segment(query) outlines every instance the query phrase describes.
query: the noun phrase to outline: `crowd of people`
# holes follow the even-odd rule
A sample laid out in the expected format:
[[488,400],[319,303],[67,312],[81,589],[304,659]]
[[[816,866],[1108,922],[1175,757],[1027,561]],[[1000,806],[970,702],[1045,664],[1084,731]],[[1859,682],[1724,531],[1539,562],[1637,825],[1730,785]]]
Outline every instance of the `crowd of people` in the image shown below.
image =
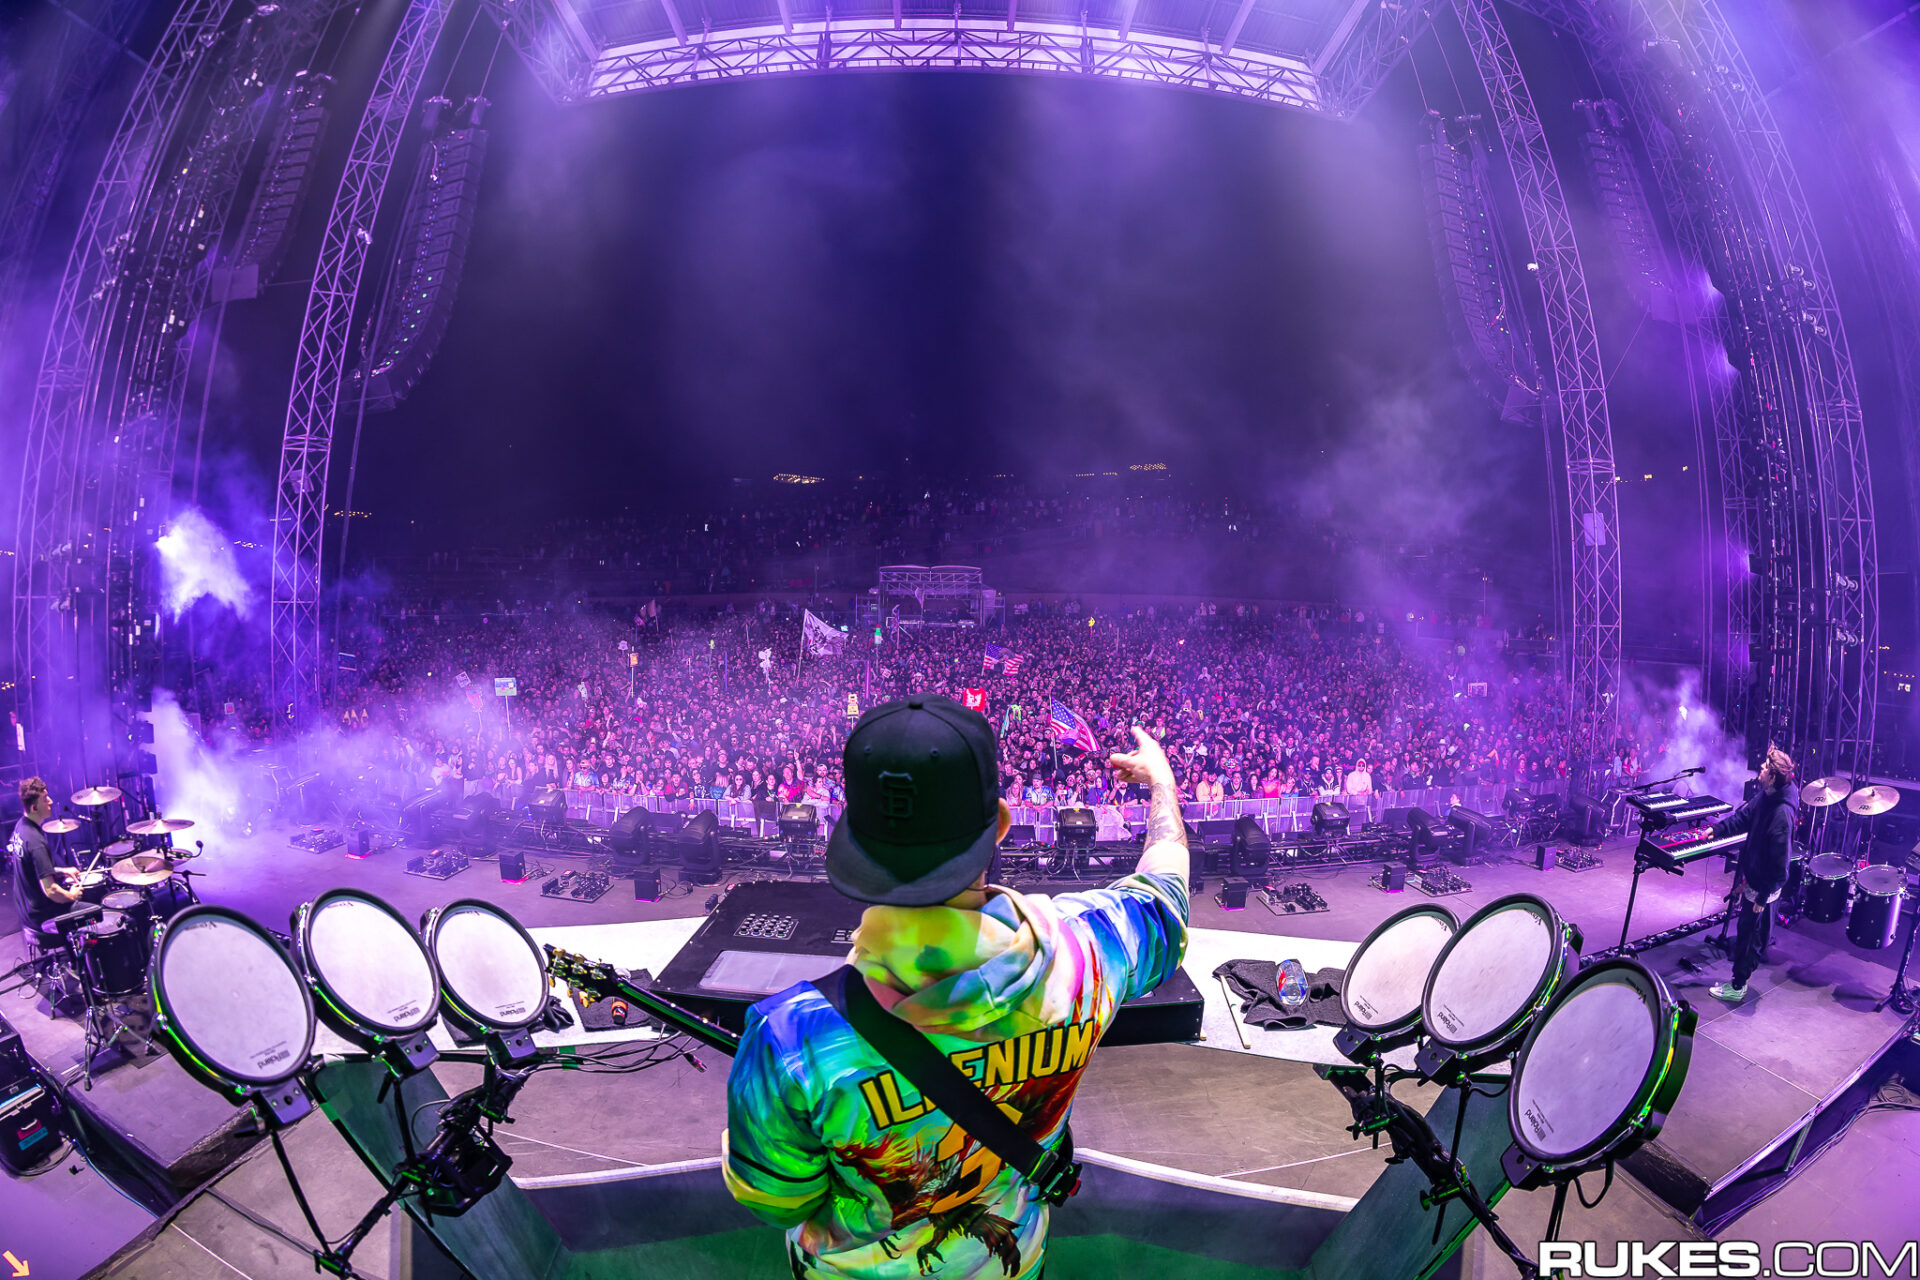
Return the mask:
[[[840,640],[803,653],[798,613],[770,603],[660,621],[553,608],[503,615],[404,619],[367,644],[358,683],[342,690],[339,713],[349,740],[363,740],[416,789],[453,777],[503,794],[519,782],[622,794],[831,803],[841,798],[840,748],[859,711],[910,690],[938,692],[980,706],[1000,733],[1003,795],[1013,802],[1055,806],[1113,800],[1103,753],[1126,746],[1128,725],[1141,724],[1168,742],[1184,792],[1198,800],[1364,793],[1450,786],[1553,783],[1567,774],[1567,699],[1551,665],[1517,653],[1500,633],[1468,626],[1414,628],[1358,612],[1237,606],[1097,612],[1074,604],[1038,607],[991,628],[889,628],[876,643],[872,627],[848,627]],[[1056,703],[1088,731],[1075,745],[1055,714]]]

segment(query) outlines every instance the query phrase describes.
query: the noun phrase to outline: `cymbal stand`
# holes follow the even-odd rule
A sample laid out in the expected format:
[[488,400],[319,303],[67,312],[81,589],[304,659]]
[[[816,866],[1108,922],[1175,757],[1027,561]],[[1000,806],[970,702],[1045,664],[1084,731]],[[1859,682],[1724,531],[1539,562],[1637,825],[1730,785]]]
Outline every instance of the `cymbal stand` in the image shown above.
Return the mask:
[[198,905],[201,901],[189,880],[194,877],[204,877],[205,873],[182,867],[175,869],[173,877],[169,881],[169,892],[176,895],[179,891],[171,888],[176,881],[184,891],[187,899],[187,905]]
[[1920,936],[1920,911],[1916,911],[1899,964],[1895,972],[1889,993],[1874,1005],[1874,1012],[1879,1012],[1890,1005],[1899,1013],[1910,1016],[1916,1011],[1917,1006],[1914,992],[1907,986],[1907,974],[1915,951],[1916,936]]
[[1830,836],[1833,819],[1833,811],[1841,806],[1836,804],[1823,806],[1816,810],[1810,821],[1809,855],[1832,851],[1829,847],[1831,840]]
[[[205,849],[204,841],[195,840],[195,852],[176,861],[168,834],[169,846],[163,851],[172,874],[165,883],[169,901],[174,910],[182,909],[179,899],[183,891],[187,899],[186,905],[199,905],[200,899],[191,885],[190,878],[206,874],[179,864],[187,860],[204,856]],[[160,886],[153,886],[156,891]]]
[[94,861],[96,865],[111,842],[112,823],[108,821],[106,810],[111,801],[95,805],[87,806],[89,818],[92,826]]
[[145,1031],[136,1030],[127,1020],[129,1009],[127,1002],[135,992],[107,993],[96,990],[83,959],[81,984],[86,1000],[85,1020],[86,1038],[84,1049],[84,1090],[91,1092],[95,1059],[109,1046],[116,1045],[122,1035],[131,1036],[146,1052],[147,1056],[156,1056],[160,1051],[152,1042],[154,1029],[151,1023]]

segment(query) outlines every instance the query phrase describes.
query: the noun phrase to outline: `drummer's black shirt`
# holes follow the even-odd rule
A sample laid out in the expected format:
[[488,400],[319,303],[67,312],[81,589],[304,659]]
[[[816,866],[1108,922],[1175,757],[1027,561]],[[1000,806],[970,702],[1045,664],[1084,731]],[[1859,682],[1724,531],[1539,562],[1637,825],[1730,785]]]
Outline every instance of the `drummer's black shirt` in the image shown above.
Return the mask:
[[22,817],[16,825],[9,844],[15,902],[29,920],[37,924],[64,913],[69,906],[47,896],[42,887],[42,880],[54,878],[55,870],[50,847],[40,825],[30,817]]

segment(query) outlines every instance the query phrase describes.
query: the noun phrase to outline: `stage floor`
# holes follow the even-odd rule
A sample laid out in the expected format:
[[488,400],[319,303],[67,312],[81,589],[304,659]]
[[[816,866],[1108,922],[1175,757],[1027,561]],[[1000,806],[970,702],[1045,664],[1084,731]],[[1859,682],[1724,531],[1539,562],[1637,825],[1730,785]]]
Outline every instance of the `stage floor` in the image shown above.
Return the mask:
[[[1239,949],[1235,934],[1290,939],[1309,969],[1333,962],[1389,914],[1426,897],[1415,892],[1387,895],[1367,884],[1373,864],[1279,876],[1311,883],[1330,904],[1323,914],[1274,914],[1254,899],[1244,911],[1221,911],[1211,881],[1192,911],[1199,937],[1187,969],[1208,1000],[1207,1040],[1200,1044],[1102,1048],[1092,1059],[1075,1108],[1075,1140],[1084,1147],[1177,1170],[1345,1198],[1358,1197],[1381,1171],[1383,1155],[1346,1134],[1351,1118],[1339,1095],[1312,1073],[1312,1052],[1241,1052],[1210,971],[1217,953]],[[1775,949],[1747,1004],[1731,1010],[1705,994],[1727,966],[1692,938],[1645,957],[1701,1014],[1693,1070],[1664,1139],[1729,1172],[1770,1132],[1778,1133],[1902,1031],[1896,1015],[1868,1011],[1889,985],[1897,955],[1854,950],[1836,926],[1802,924],[1775,931]],[[520,1182],[533,1187],[712,1157],[724,1122],[725,1057],[703,1053],[704,1073],[681,1061],[631,1077],[542,1072],[515,1103],[515,1124],[498,1132]],[[382,895],[412,917],[461,896],[496,902],[535,931],[698,916],[715,888],[699,887],[657,903],[635,902],[625,880],[595,904],[542,897],[539,877],[503,885],[490,861],[443,882],[404,873],[410,851],[394,848],[363,861],[293,848],[287,829],[208,849],[197,886],[203,899],[239,908],[282,930],[295,906],[326,889],[347,884]],[[1890,1258],[1920,1222],[1920,1115],[1872,1111],[1777,1194],[1718,1232],[1721,1239],[1873,1239]],[[311,1264],[255,1218],[297,1240],[308,1234],[259,1148],[219,1185],[225,1200],[205,1194],[107,1271],[116,1276],[207,1274],[208,1251],[245,1276],[312,1275]],[[1584,931],[1589,952],[1617,942],[1630,879],[1631,844],[1615,840],[1600,850],[1605,866],[1579,873],[1504,860],[1462,870],[1472,889],[1441,900],[1463,918],[1494,898],[1520,890],[1542,896]],[[1594,1211],[1570,1203],[1566,1237],[1600,1242],[1698,1239],[1696,1229],[1624,1173]],[[1632,924],[1635,938],[1707,914],[1725,894],[1728,879],[1713,859],[1682,877],[1644,876]],[[302,1175],[329,1188],[323,1223],[331,1232],[351,1224],[356,1192],[372,1186],[343,1143],[317,1115],[297,1127]],[[1544,1232],[1549,1195],[1513,1192],[1502,1204],[1503,1223],[1530,1249]],[[108,1066],[100,1084],[136,1096],[178,1069],[168,1060]],[[1476,1235],[1468,1247],[1467,1274],[1511,1275],[1511,1266]],[[476,1070],[446,1063],[436,1069],[450,1091],[473,1084]],[[11,998],[1,1007],[17,1025],[44,1017]],[[385,1275],[385,1240],[377,1232],[368,1272]],[[0,969],[15,963],[18,943],[10,931],[0,943]],[[578,858],[551,857],[554,870],[583,865]],[[59,1035],[49,1023],[29,1044]]]

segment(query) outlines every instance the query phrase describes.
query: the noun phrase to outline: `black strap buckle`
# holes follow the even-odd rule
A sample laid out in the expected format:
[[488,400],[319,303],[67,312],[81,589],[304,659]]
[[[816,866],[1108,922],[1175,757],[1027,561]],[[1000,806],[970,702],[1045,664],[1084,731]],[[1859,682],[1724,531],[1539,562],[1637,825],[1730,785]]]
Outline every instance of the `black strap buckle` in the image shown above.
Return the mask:
[[1064,1157],[1058,1150],[1048,1150],[1028,1177],[1041,1200],[1052,1206],[1062,1205],[1080,1190],[1081,1163]]

